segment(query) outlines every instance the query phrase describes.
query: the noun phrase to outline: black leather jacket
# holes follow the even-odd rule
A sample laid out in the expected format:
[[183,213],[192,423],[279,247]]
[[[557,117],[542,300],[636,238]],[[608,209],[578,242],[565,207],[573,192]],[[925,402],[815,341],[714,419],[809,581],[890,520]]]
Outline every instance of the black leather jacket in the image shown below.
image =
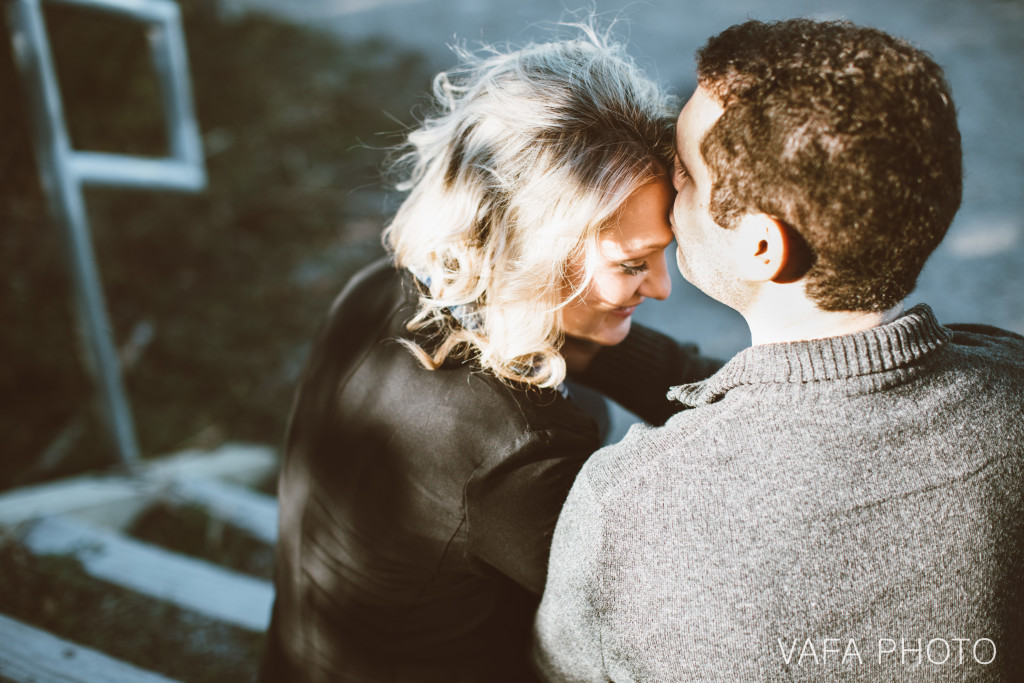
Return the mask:
[[[396,339],[410,337],[405,325],[415,312],[417,295],[413,279],[382,260],[359,273],[337,299],[314,346],[296,399],[280,483],[280,532],[276,580],[277,596],[262,679],[288,681],[399,681],[490,682],[531,680],[524,660],[531,619],[543,586],[551,535],[569,487],[585,459],[601,445],[595,421],[557,391],[511,386],[467,363],[452,362],[435,371],[426,370]],[[704,378],[719,366],[658,334],[637,327],[620,349],[601,353],[587,379],[651,421],[661,422],[675,410],[663,396],[670,385]]]

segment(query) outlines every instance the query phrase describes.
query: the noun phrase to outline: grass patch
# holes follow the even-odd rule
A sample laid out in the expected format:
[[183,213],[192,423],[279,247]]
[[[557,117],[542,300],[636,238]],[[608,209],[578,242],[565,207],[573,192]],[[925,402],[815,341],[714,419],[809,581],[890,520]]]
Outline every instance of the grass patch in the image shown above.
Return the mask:
[[128,530],[128,534],[140,540],[180,553],[208,561],[236,571],[270,581],[273,579],[273,548],[245,531],[209,515],[204,507],[195,504],[175,505],[168,503],[157,503],[141,514]]

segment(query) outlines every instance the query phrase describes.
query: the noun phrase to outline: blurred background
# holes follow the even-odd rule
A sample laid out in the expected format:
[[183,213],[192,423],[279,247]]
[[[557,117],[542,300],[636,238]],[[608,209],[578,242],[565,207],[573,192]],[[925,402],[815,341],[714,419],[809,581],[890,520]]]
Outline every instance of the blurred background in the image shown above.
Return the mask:
[[[232,441],[280,446],[292,393],[314,331],[333,297],[355,269],[381,253],[379,233],[397,202],[378,173],[386,151],[414,121],[434,73],[455,63],[450,44],[519,43],[553,37],[556,22],[573,18],[577,5],[529,0],[181,0],[193,88],[209,179],[207,190],[197,194],[87,188],[85,197],[111,321],[126,363],[124,372],[142,455],[147,458],[194,448],[211,449]],[[612,23],[642,66],[683,100],[694,89],[693,54],[708,36],[748,18],[846,18],[903,36],[930,51],[947,72],[959,110],[966,166],[965,202],[947,238],[928,264],[910,301],[928,301],[944,322],[986,322],[1024,334],[1024,134],[1024,90],[1016,83],[1024,65],[1024,0],[650,0],[639,2],[601,0],[583,8]],[[28,114],[8,44],[0,54],[0,351],[5,361],[0,367],[0,490],[111,466],[117,460],[99,419],[81,352],[62,235],[49,219],[32,151]],[[166,153],[162,112],[144,33],[137,24],[69,6],[43,3],[73,145],[77,149],[152,155]],[[743,320],[677,278],[671,300],[642,305],[636,318],[725,359],[750,343]],[[10,578],[25,559],[0,551],[0,593],[26,589]],[[236,663],[214,656],[233,675],[254,665],[250,649]],[[618,408],[613,412],[613,439],[623,434],[633,418]],[[208,662],[195,665],[213,680],[234,680]],[[76,609],[96,611],[109,595],[96,594]],[[22,611],[61,611],[41,600]],[[265,551],[254,574],[270,575]],[[258,651],[258,641],[239,637]]]
[[[533,0],[183,0],[182,6],[196,106],[210,183],[201,195],[89,188],[85,198],[117,344],[135,358],[125,374],[143,456],[216,445],[228,439],[277,444],[309,339],[326,306],[354,267],[379,253],[379,232],[394,204],[378,172],[385,150],[414,119],[432,74],[455,63],[449,44],[520,43],[552,37],[556,21],[573,18],[577,6]],[[683,99],[693,89],[692,53],[708,36],[746,18],[772,19],[798,15],[850,19],[903,36],[930,50],[947,71],[961,116],[966,162],[965,202],[949,235],[930,262],[912,299],[930,302],[943,321],[983,321],[1024,333],[1022,181],[1024,174],[1024,91],[1015,84],[1024,62],[1024,0],[743,0],[657,0],[604,2],[584,7],[616,27],[642,66]],[[25,109],[8,48],[0,51],[0,314],[3,326],[0,378],[1,488],[112,463],[114,458],[91,407],[89,380],[83,371],[61,236],[47,217],[29,139]],[[157,155],[165,151],[162,113],[142,30],[135,24],[73,7],[44,3],[73,145],[84,149]],[[705,352],[727,357],[750,342],[742,319],[677,280],[671,301],[643,305],[636,319],[700,344]],[[632,418],[616,410],[613,433],[621,434]]]

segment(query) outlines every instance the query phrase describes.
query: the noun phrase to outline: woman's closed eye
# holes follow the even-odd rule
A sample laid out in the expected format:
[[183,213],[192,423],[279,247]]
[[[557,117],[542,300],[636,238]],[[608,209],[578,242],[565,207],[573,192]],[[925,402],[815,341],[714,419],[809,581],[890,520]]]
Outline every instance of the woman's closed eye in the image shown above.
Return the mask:
[[685,167],[677,155],[674,158],[672,168],[672,178],[674,188],[678,191],[682,185],[689,177],[689,175]]
[[638,275],[647,271],[650,268],[646,260],[638,263],[621,263],[620,266],[623,271],[628,275]]

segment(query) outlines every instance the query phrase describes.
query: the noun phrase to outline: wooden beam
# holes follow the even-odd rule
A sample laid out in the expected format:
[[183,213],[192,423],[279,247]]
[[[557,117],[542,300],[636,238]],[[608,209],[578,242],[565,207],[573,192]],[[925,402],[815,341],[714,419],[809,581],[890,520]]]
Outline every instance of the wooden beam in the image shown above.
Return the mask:
[[167,601],[212,618],[258,632],[267,629],[274,594],[272,583],[223,569],[213,564],[181,555],[67,518],[49,517],[32,523],[20,533],[20,542],[35,554],[71,554],[77,557],[91,576]]
[[0,615],[0,677],[18,683],[95,683],[101,681],[105,683],[176,683],[169,678],[140,669],[91,649],[61,639],[49,633]]
[[153,485],[126,477],[108,476],[104,477],[83,476],[52,483],[20,488],[0,495],[0,526],[13,527],[33,519],[53,515],[78,515],[100,525],[115,528],[126,528],[140,511],[152,503]]
[[147,462],[138,469],[137,476],[90,475],[16,489],[0,495],[0,527],[12,527],[30,520],[51,515],[73,516],[98,526],[115,529],[126,529],[141,511],[150,505],[160,493],[179,480],[216,479],[243,485],[259,485],[275,475],[278,464],[274,450],[265,446],[237,444],[227,444],[213,451],[189,450]]
[[266,446],[247,444],[228,443],[212,451],[192,450],[184,451],[149,461],[145,466],[143,474],[147,478],[161,480],[184,477],[200,477],[224,480],[247,486],[260,486],[275,475],[278,467],[278,460],[273,449]]

